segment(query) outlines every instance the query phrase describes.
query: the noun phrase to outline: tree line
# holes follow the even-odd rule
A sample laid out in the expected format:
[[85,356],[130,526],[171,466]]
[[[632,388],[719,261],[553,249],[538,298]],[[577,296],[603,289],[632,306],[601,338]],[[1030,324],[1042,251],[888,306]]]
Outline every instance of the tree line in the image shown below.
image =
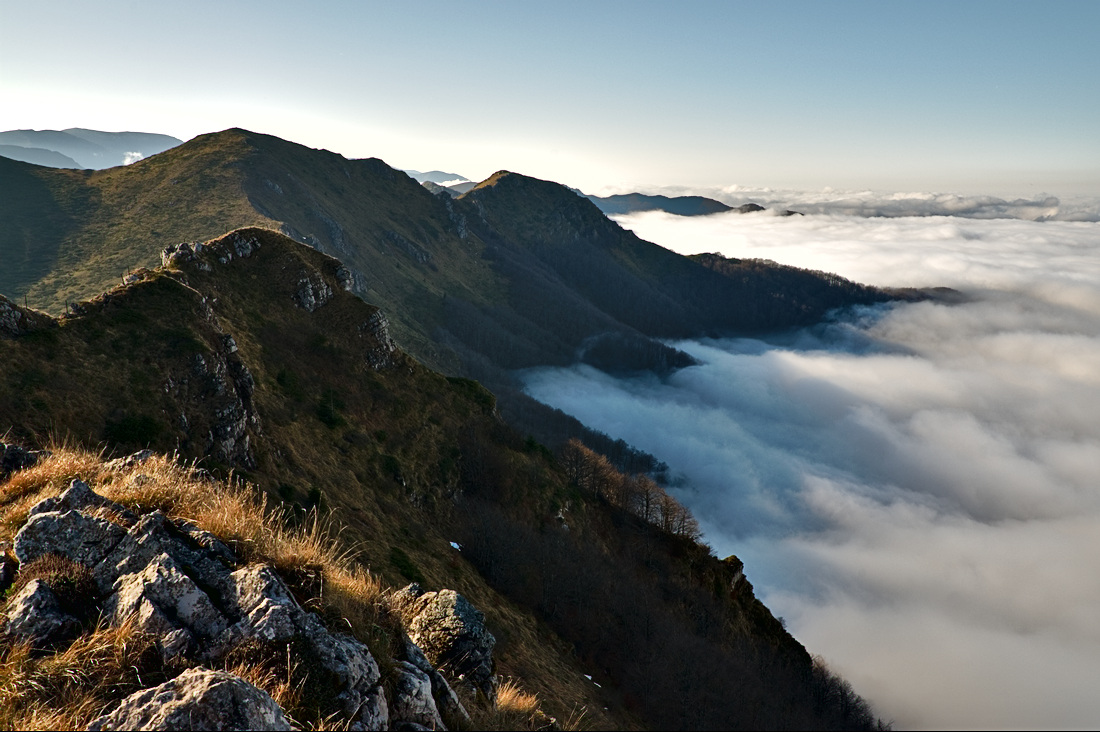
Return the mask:
[[638,473],[627,475],[621,472],[604,456],[588,448],[578,440],[574,438],[569,440],[560,452],[559,460],[570,482],[617,507],[627,511],[667,533],[697,541],[701,535],[698,522],[691,512],[648,475]]

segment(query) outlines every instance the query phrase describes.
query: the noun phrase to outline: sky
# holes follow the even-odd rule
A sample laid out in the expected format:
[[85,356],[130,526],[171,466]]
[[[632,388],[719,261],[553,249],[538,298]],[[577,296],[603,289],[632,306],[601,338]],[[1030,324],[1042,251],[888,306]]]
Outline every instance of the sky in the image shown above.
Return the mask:
[[887,218],[824,213],[790,218],[765,213],[684,218],[656,212],[617,218],[641,236],[681,252],[719,251],[729,256],[770,259],[882,285],[955,287],[967,297],[963,303],[899,304],[837,314],[823,325],[764,338],[674,342],[702,363],[666,377],[615,378],[586,366],[533,370],[525,376],[528,393],[666,461],[678,479],[673,493],[699,517],[705,538],[720,558],[736,553],[761,599],[813,653],[819,654],[871,702],[877,714],[904,729],[1095,728],[1100,717],[1100,631],[1095,620],[1100,597],[1100,223],[930,216]]
[[676,185],[940,191],[1034,196],[1100,193],[1100,49],[1095,41],[1100,5],[1094,2],[745,2],[464,2],[421,0],[417,2],[197,0],[186,5],[118,0],[42,0],[34,3],[0,0],[0,129],[61,129],[72,126],[165,133],[181,138],[238,126],[356,157],[379,157],[398,168],[441,169],[478,180],[504,168],[599,192]]

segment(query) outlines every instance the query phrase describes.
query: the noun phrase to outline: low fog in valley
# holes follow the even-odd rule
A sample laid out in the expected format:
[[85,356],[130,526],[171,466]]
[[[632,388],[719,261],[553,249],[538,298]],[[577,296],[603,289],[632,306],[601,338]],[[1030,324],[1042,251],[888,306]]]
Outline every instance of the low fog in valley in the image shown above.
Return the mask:
[[[765,258],[881,286],[950,286],[967,296],[962,304],[920,303],[838,313],[832,323],[764,338],[675,343],[703,363],[666,378],[616,379],[586,366],[525,373],[528,393],[665,460],[678,480],[677,496],[694,510],[718,556],[739,554],[763,599],[811,651],[821,654],[875,704],[877,713],[903,727],[1092,726],[1100,716],[1100,633],[1094,619],[1100,596],[1100,224],[1089,221],[1095,202],[1016,218],[987,219],[945,216],[865,218],[839,213],[784,217],[766,213],[683,218],[656,212],[617,218],[641,237],[683,253],[718,251],[732,257]],[[909,195],[863,202],[880,215],[901,200],[923,200]]]

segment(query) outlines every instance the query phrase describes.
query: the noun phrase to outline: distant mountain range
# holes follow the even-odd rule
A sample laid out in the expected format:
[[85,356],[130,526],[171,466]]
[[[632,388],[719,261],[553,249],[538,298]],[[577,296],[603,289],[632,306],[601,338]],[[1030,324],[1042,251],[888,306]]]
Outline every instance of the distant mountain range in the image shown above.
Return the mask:
[[422,172],[414,170],[404,170],[404,172],[419,182],[423,183],[428,182],[439,184],[461,182],[469,182],[468,178],[457,174],[449,173],[437,170],[426,172]]
[[136,132],[106,132],[77,128],[63,130],[16,130],[0,132],[0,156],[50,167],[83,169],[101,169],[128,164],[172,148],[183,143],[179,139],[166,135]]
[[[579,190],[571,189],[578,195],[591,201],[606,215],[625,214],[650,211],[661,211],[680,216],[703,216],[731,211],[750,213],[767,210],[763,206],[753,203],[747,203],[737,207],[732,207],[716,200],[700,196],[683,196],[673,197],[637,193],[619,194],[603,197],[585,194]],[[432,193],[444,193],[454,198],[471,191],[477,184],[459,176],[441,172],[421,173],[414,171],[404,171],[421,182]],[[780,212],[781,216],[802,215],[796,211],[785,210]],[[455,184],[454,180],[462,181]]]
[[502,171],[456,199],[433,196],[413,179],[376,159],[352,160],[242,129],[201,136],[139,163],[82,175],[0,159],[0,215],[8,225],[0,233],[0,292],[54,312],[108,288],[129,268],[156,264],[161,248],[185,240],[208,239],[240,226],[267,226],[341,259],[355,274],[355,292],[389,313],[397,339],[417,357],[438,368],[492,380],[513,369],[572,362],[579,354],[610,368],[638,368],[680,361],[655,339],[774,329],[812,323],[833,306],[889,300],[891,293],[816,274],[824,289],[808,289],[802,279],[730,276],[642,240],[607,219],[597,206],[562,185]]
[[[753,203],[747,203],[737,207],[732,207],[716,200],[700,196],[687,196],[669,197],[662,195],[649,195],[638,193],[630,193],[602,197],[590,195],[585,196],[606,214],[626,214],[657,210],[680,216],[702,216],[733,211],[740,213],[752,213],[767,210],[763,206]],[[795,211],[785,210],[780,212],[781,216],[802,215]]]

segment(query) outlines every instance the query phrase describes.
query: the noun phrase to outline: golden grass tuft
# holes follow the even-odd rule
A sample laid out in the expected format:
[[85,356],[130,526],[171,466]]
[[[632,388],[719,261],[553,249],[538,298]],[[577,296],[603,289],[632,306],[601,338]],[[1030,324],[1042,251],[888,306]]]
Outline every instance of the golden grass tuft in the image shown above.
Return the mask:
[[[532,730],[544,728],[552,721],[542,710],[538,696],[527,692],[513,679],[507,679],[498,687],[496,703],[492,706],[475,704],[470,708],[472,727],[476,729],[499,730]],[[564,729],[577,729],[572,726],[568,726]]]
[[512,680],[510,679],[499,686],[497,697],[497,707],[505,712],[529,716],[539,709],[539,701],[537,695],[528,693]]

